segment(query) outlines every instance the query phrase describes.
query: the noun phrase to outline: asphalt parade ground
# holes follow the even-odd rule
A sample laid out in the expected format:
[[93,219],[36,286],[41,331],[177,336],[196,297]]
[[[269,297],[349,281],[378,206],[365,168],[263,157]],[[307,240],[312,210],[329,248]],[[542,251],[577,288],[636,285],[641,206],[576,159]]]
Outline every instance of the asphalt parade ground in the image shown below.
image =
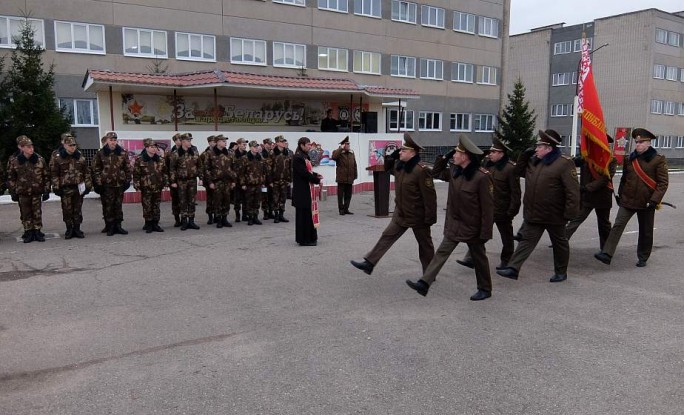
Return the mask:
[[[684,410],[684,249],[684,175],[672,173],[666,199],[680,209],[665,207],[656,213],[655,248],[646,268],[636,268],[637,217],[629,223],[610,267],[592,258],[599,246],[595,218],[591,215],[572,238],[568,281],[551,285],[552,253],[545,236],[521,270],[518,282],[494,275],[501,247],[497,230],[487,246],[494,285],[493,297],[480,303],[467,300],[476,291],[474,271],[457,264],[467,247],[457,247],[426,298],[405,286],[404,279],[421,277],[416,244],[410,231],[399,240],[369,276],[349,265],[349,259],[361,259],[376,241],[389,220],[373,218],[372,192],[354,195],[350,208],[355,215],[338,216],[335,196],[321,202],[321,225],[317,247],[299,247],[294,240],[294,210],[288,205],[285,215],[292,222],[249,227],[244,222],[222,230],[205,224],[204,203],[198,205],[200,231],[173,229],[169,202],[162,203],[162,233],[145,234],[140,204],[124,205],[126,236],[103,234],[99,199],[84,201],[84,239],[65,240],[59,202],[44,203],[45,243],[22,244],[18,205],[0,203],[0,414],[629,414],[681,414]],[[440,182],[438,223],[431,228],[435,247],[441,242],[447,186]]]

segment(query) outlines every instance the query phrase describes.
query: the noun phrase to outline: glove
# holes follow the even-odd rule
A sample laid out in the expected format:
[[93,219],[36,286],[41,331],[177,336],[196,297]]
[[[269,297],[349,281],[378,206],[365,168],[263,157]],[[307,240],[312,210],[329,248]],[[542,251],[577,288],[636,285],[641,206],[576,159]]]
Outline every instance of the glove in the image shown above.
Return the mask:
[[131,186],[131,182],[130,181],[126,181],[124,184],[123,188],[123,192],[127,191],[130,187]]
[[19,198],[18,200],[18,195],[16,193],[12,193],[10,194],[11,196],[11,200],[14,202],[18,202]]
[[580,192],[586,192],[586,186],[582,185],[580,187]]
[[100,194],[102,193],[102,187],[98,185],[94,185],[93,190],[95,193]]
[[62,189],[56,189],[55,191],[54,189],[54,194],[60,197],[63,197],[64,193]]
[[445,155],[444,156],[447,160],[451,160],[453,157],[456,151],[457,150],[453,149],[450,151]]
[[398,159],[399,158],[400,150],[401,149],[397,149],[391,153],[390,156],[390,157],[394,159]]
[[82,196],[85,196],[90,193],[91,189],[86,187],[86,189],[83,194]]
[[658,204],[656,202],[650,201],[648,202],[647,203],[647,209],[656,209]]
[[48,192],[44,193],[43,193],[42,197],[42,201],[47,201],[49,199],[50,195],[50,193]]

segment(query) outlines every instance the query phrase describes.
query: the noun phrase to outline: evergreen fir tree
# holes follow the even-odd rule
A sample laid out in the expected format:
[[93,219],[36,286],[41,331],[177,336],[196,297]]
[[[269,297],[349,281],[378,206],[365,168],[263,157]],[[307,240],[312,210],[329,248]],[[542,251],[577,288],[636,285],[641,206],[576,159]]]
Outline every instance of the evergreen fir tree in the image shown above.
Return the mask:
[[533,110],[529,110],[529,103],[525,99],[525,88],[519,77],[514,86],[513,93],[507,95],[509,101],[501,115],[497,116],[498,124],[497,128],[495,132],[496,137],[506,143],[513,151],[511,157],[512,160],[516,160],[519,155],[526,149],[534,146],[536,133],[535,128],[536,116]]
[[70,130],[70,118],[65,109],[60,109],[53,89],[54,83],[54,64],[46,72],[43,67],[42,56],[45,50],[34,41],[34,29],[26,20],[22,25],[19,37],[13,40],[18,45],[12,52],[7,71],[0,82],[0,157],[3,162],[17,149],[16,136],[26,135],[32,139],[37,153],[49,159],[50,154],[59,144],[61,134]]

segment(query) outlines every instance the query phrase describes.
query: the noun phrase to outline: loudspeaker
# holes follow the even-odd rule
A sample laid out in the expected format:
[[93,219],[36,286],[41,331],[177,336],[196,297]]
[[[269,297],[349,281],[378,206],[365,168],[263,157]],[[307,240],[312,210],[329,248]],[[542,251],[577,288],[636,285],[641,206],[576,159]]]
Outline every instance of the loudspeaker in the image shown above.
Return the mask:
[[363,126],[363,131],[366,133],[378,133],[378,112],[361,112],[361,122]]

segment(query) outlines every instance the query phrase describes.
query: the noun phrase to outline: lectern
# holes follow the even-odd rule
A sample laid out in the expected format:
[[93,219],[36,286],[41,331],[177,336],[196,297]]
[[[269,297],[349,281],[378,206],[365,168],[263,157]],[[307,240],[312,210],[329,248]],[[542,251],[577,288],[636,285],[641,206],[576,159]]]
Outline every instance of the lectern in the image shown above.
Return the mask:
[[373,183],[375,211],[374,217],[388,217],[389,215],[390,176],[390,172],[385,171],[384,165],[367,166],[366,171],[373,171]]

